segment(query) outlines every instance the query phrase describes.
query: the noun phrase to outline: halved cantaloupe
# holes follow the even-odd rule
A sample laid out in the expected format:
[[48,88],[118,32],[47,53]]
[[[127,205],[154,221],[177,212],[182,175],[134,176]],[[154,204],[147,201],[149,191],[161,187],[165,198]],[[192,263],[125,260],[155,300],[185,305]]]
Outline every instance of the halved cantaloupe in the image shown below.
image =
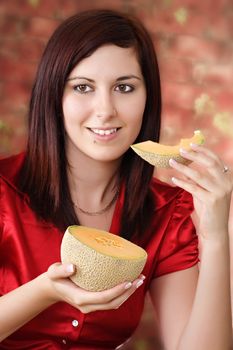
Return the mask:
[[204,136],[200,130],[195,130],[192,138],[181,139],[179,144],[174,146],[167,145],[161,144],[151,141],[147,141],[131,145],[131,148],[142,158],[146,161],[150,163],[150,164],[159,168],[166,168],[170,167],[169,163],[169,159],[173,158],[174,159],[179,162],[185,164],[191,162],[184,158],[180,154],[180,148],[183,148],[187,150],[191,150],[190,143],[201,145],[205,142]]
[[111,288],[125,281],[132,281],[138,277],[144,268],[147,258],[147,254],[145,250],[137,245],[121,237],[105,231],[83,226],[74,225],[68,227],[63,237],[61,245],[61,261],[64,263],[73,263],[76,267],[76,273],[70,277],[73,282],[84,289],[91,291],[100,291]]

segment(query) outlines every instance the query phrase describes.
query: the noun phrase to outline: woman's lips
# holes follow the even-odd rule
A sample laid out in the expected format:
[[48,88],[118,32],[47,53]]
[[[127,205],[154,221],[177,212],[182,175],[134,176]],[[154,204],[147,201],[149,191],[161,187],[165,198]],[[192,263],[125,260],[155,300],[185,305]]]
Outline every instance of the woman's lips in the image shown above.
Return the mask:
[[90,130],[94,133],[102,136],[109,135],[114,133],[117,132],[117,128],[106,129],[102,129],[92,128]]
[[120,128],[88,128],[89,131],[94,135],[95,139],[100,140],[104,140],[106,141],[114,139],[116,137],[117,133]]

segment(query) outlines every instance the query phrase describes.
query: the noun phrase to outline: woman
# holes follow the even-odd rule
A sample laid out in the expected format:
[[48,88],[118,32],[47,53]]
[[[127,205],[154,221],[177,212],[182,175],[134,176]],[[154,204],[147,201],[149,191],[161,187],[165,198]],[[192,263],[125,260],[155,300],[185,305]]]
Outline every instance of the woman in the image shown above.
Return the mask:
[[[60,25],[49,41],[39,66],[30,104],[28,145],[25,153],[1,161],[0,224],[1,243],[0,266],[0,340],[0,349],[115,349],[130,337],[138,324],[143,308],[145,293],[149,291],[154,305],[164,349],[204,349],[221,350],[230,348],[231,333],[228,231],[227,227],[232,178],[219,157],[206,148],[193,145],[191,153],[181,149],[182,156],[199,166],[199,170],[170,161],[170,165],[177,170],[177,178],[173,178],[174,188],[153,178],[153,167],[142,160],[130,150],[130,144],[150,139],[154,141],[159,141],[161,102],[159,72],[152,42],[143,26],[135,18],[110,10],[93,10],[75,15]],[[100,292],[88,292],[74,285],[68,277],[74,273],[74,265],[61,264],[59,251],[63,233],[66,227],[72,224],[79,224],[109,231],[124,236],[145,248],[149,255],[143,274],[134,281],[127,281],[111,289]],[[202,241],[202,251],[199,274],[197,269],[198,258],[197,237],[190,216],[193,209],[192,198],[199,221],[197,228]]]

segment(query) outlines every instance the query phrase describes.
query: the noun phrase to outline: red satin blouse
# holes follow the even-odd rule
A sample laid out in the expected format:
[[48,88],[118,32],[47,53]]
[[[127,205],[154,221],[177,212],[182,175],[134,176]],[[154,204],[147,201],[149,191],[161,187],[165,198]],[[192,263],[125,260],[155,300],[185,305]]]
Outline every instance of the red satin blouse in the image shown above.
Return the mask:
[[[156,204],[153,221],[150,227],[151,238],[144,247],[148,254],[148,259],[143,272],[146,277],[145,283],[117,310],[105,311],[98,311],[87,314],[83,314],[78,310],[64,302],[60,302],[48,308],[6,339],[0,343],[0,349],[25,349],[41,350],[76,349],[83,350],[114,349],[131,337],[139,322],[143,310],[145,294],[149,287],[152,279],[165,274],[191,267],[198,262],[198,245],[197,238],[190,214],[193,209],[191,195],[181,189],[170,186],[154,178],[151,184]],[[29,281],[47,270],[50,265],[60,260],[60,246],[63,234],[55,227],[39,220],[29,206],[25,195],[16,188],[16,181],[23,159],[23,154],[0,160],[0,296]],[[119,231],[119,220],[124,199],[124,191],[122,190],[116,204],[110,231],[116,235]]]

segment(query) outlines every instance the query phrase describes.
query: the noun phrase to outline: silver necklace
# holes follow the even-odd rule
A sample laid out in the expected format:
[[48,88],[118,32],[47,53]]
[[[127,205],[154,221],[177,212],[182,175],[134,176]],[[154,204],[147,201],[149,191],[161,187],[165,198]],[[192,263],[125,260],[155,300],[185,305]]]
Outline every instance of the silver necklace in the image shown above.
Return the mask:
[[97,216],[102,214],[106,212],[110,209],[117,199],[119,192],[119,188],[117,188],[116,193],[115,192],[114,196],[110,202],[102,209],[98,211],[91,212],[83,209],[79,207],[76,203],[73,203],[76,208],[82,213],[89,216]]

